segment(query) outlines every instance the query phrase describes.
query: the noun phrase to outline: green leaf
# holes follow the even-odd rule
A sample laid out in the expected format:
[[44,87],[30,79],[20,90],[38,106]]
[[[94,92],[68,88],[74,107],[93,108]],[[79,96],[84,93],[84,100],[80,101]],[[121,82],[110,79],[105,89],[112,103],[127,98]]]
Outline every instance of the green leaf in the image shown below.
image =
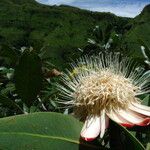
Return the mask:
[[2,89],[0,93],[3,95],[6,95],[11,92],[15,90],[15,87],[13,83],[8,83],[5,88]]
[[145,98],[142,100],[142,104],[149,106],[150,106],[150,95],[148,93]]
[[23,113],[23,110],[18,106],[20,105],[17,105],[14,101],[3,95],[0,95],[0,104],[2,104],[2,106],[9,108],[14,108],[18,110]]
[[98,146],[93,145],[89,143],[80,143],[80,132],[83,124],[71,116],[67,115],[63,115],[58,113],[32,113],[34,114],[15,116],[1,119],[0,122],[0,149],[23,150],[33,150],[31,149],[40,150],[49,150],[47,149],[54,150],[76,150],[81,149],[85,150],[90,149],[88,150],[100,149],[100,147]]
[[16,68],[15,71],[14,76],[15,80],[15,84],[17,92],[21,98],[24,103],[29,107],[30,107],[40,91],[42,83],[42,69],[41,61],[39,57],[36,53],[32,51],[33,52],[26,51],[22,56],[19,61],[19,63]]
[[150,150],[150,143],[148,143],[146,149],[146,150]]
[[14,65],[15,65],[18,59],[19,54],[12,48],[11,48],[8,46],[3,44],[2,46],[1,44],[0,51],[0,55],[1,57],[9,59],[9,62]]
[[125,127],[121,126],[114,122],[116,126],[122,130],[125,135],[126,139],[128,139],[128,144],[126,144],[126,149],[130,149],[141,150],[145,150],[144,146],[139,142],[141,141],[137,141],[139,140],[135,138],[132,134],[132,133],[129,132]]

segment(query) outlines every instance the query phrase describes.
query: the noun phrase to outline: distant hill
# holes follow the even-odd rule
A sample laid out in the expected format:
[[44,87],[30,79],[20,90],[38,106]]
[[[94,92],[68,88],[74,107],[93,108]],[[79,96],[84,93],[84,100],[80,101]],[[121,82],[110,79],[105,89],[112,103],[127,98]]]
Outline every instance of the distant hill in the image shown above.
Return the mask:
[[147,45],[148,46],[150,47],[150,5],[147,5],[143,10],[140,15],[139,15],[131,20],[130,21],[126,26],[131,28],[125,32],[127,33],[124,34],[124,41],[128,46],[129,51],[130,49],[130,53],[134,53],[134,56],[136,53],[139,57],[141,54],[139,41],[138,43],[139,38],[140,39],[142,39]]
[[[7,43],[12,46],[19,48],[23,46],[31,46],[35,48],[33,49],[40,50],[44,46],[48,49],[48,53],[44,56],[51,56],[51,62],[60,68],[67,62],[72,58],[78,57],[78,52],[77,48],[81,48],[85,46],[88,37],[92,37],[91,36],[93,29],[96,25],[101,25],[105,23],[111,24],[112,30],[114,29],[119,32],[123,33],[125,43],[129,43],[130,49],[135,46],[130,42],[136,42],[137,35],[149,43],[149,36],[150,32],[149,23],[149,6],[146,7],[140,15],[133,19],[118,17],[113,14],[109,13],[105,13],[93,12],[69,6],[62,5],[60,6],[48,6],[40,4],[33,0],[0,0],[0,44]],[[135,48],[134,49],[130,51],[134,52]]]

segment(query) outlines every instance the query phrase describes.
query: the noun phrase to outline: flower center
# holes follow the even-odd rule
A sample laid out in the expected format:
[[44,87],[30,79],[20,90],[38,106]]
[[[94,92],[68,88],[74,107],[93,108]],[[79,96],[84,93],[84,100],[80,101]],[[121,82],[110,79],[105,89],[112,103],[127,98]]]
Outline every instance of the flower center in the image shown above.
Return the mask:
[[126,78],[121,74],[116,74],[109,70],[104,70],[100,72],[95,72],[83,77],[82,78],[76,88],[76,92],[74,93],[75,105],[78,107],[84,107],[88,114],[89,113],[98,114],[104,109],[109,112],[112,109],[126,109],[130,103],[136,101],[135,95],[138,88],[133,85],[131,81],[127,78]]

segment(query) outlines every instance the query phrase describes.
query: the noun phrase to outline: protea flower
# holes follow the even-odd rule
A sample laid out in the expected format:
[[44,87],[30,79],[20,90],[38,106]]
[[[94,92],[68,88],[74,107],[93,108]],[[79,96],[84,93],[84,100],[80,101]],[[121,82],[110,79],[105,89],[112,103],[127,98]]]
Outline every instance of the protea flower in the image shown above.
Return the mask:
[[150,92],[150,76],[149,76],[137,71],[137,66],[131,59],[127,58],[121,58],[119,54],[115,53],[116,54],[110,53],[112,54],[100,54],[97,56],[88,57],[84,57],[77,61],[77,63],[72,64],[72,71],[68,71],[62,76],[63,85],[57,85],[61,92],[61,102],[68,106],[74,108],[74,113],[81,119],[85,119],[85,122],[81,132],[81,137],[87,141],[91,141],[95,139],[99,134],[102,139],[105,132],[109,125],[109,118],[120,124],[126,127],[141,126],[146,126],[150,124],[150,107],[142,105],[138,95],[144,94]]

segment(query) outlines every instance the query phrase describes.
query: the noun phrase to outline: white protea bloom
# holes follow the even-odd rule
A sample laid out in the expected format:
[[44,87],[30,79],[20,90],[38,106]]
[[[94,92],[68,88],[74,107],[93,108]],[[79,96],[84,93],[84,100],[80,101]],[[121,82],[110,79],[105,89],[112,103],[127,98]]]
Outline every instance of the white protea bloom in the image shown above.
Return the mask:
[[120,55],[116,53],[104,54],[101,53],[97,56],[87,57],[87,56],[80,59],[76,63],[72,64],[72,70],[64,74],[62,78],[63,84],[58,86],[59,90],[60,88],[61,98],[60,102],[61,102],[69,107],[73,107],[75,115],[83,119],[84,117],[85,122],[81,132],[81,137],[85,139],[86,141],[90,141],[96,138],[100,133],[100,137],[102,138],[109,123],[109,118],[122,125],[127,127],[131,127],[135,125],[141,126],[145,126],[150,124],[150,107],[142,105],[140,99],[136,96],[150,92],[150,75],[143,75],[143,72],[136,71],[137,66],[129,58],[125,58],[121,59]]

